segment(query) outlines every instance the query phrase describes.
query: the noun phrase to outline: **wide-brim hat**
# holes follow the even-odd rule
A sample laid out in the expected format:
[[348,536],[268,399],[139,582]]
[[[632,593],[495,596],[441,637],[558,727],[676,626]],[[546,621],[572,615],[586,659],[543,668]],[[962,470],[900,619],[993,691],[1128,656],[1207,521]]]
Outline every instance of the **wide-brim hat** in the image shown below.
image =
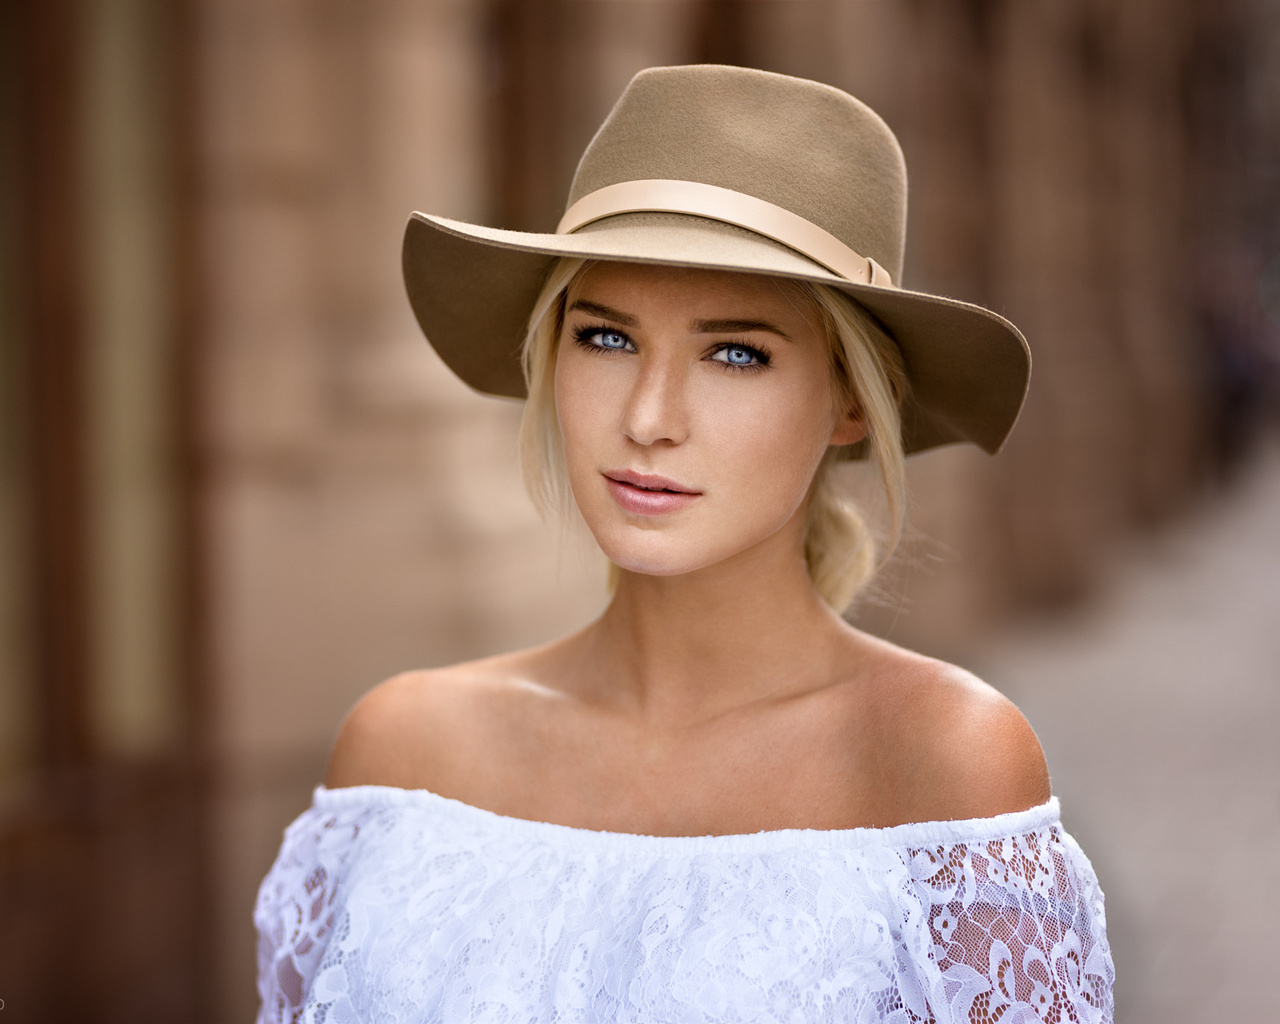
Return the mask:
[[1030,376],[1030,354],[1023,335],[1005,318],[972,303],[900,288],[905,238],[907,191],[905,162],[893,132],[869,107],[840,90],[816,82],[734,66],[696,65],[647,69],[635,76],[588,147],[575,174],[564,217],[554,235],[509,231],[414,212],[406,228],[402,263],[409,299],[424,334],[447,364],[467,385],[489,394],[523,398],[527,392],[519,355],[534,301],[555,261],[569,257],[746,272],[827,284],[850,295],[876,318],[900,349],[911,388],[903,403],[903,443],[907,453],[962,440],[996,452],[1018,418]]

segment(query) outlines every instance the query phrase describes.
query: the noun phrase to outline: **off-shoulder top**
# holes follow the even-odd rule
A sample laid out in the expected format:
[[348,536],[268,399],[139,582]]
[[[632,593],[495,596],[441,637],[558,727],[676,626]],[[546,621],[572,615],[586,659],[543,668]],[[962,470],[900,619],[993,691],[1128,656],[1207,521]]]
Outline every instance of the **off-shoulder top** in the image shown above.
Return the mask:
[[259,935],[259,1024],[271,1022],[753,1022],[1111,1022],[1113,968],[1105,931],[1103,897],[1088,859],[1060,824],[1058,802],[988,818],[842,830],[791,830],[699,837],[659,837],[588,830],[503,816],[424,791],[364,786],[315,792],[312,806],[287,828],[278,858],[260,887],[254,915]]

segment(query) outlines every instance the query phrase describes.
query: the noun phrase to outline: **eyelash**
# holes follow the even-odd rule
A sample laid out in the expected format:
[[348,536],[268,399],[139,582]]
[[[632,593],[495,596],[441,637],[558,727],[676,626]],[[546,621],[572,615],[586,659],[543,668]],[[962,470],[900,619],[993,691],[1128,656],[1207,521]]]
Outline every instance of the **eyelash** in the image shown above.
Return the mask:
[[[756,361],[746,365],[730,363],[726,360],[712,360],[735,372],[745,372],[758,373],[768,368],[771,357],[769,351],[739,342],[724,342],[716,345],[709,355],[713,356],[729,350],[737,349],[749,353]],[[609,334],[625,339],[630,347],[634,344],[625,333],[601,324],[588,324],[577,328],[573,333],[574,342],[584,350],[598,354],[632,351],[634,348],[612,348],[595,343],[590,340],[594,335]]]
[[726,360],[712,360],[723,364],[734,372],[748,372],[755,373],[762,372],[768,368],[771,357],[768,351],[757,347],[741,343],[725,342],[717,345],[711,355],[715,355],[730,350],[737,349],[748,353],[754,357],[756,361],[747,365],[730,363]]
[[613,348],[594,343],[589,340],[592,336],[605,334],[614,335],[624,339],[631,345],[631,339],[624,333],[604,325],[585,325],[576,329],[573,334],[575,344],[588,351],[596,353],[606,353],[630,350],[625,348],[621,349]]

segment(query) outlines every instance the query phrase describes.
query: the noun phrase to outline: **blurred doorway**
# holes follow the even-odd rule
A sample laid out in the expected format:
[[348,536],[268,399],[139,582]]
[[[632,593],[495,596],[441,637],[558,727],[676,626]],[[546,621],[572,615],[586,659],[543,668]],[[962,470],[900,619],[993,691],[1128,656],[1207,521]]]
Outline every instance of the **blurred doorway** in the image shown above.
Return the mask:
[[191,1021],[207,1006],[209,881],[202,841],[206,806],[198,639],[193,388],[194,240],[189,119],[192,98],[186,6],[152,0],[32,0],[0,8],[0,457],[0,998],[12,1019],[27,1021]]

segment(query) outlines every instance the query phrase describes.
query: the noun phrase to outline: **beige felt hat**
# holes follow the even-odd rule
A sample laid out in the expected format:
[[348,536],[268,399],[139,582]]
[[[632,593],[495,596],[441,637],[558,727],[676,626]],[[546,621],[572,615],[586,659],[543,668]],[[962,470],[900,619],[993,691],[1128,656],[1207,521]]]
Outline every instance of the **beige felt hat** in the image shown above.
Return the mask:
[[647,69],[635,76],[588,147],[574,177],[564,217],[554,235],[498,230],[414,212],[407,224],[402,264],[410,303],[427,338],[454,372],[473,388],[495,395],[525,397],[519,352],[534,299],[557,257],[571,257],[740,271],[825,283],[848,293],[877,318],[901,349],[911,387],[902,411],[906,452],[967,440],[992,453],[999,449],[1019,414],[1029,378],[1030,356],[1025,340],[1011,322],[977,305],[900,288],[906,217],[906,171],[900,148],[890,129],[870,108],[848,94],[819,83],[735,66],[698,65]]

